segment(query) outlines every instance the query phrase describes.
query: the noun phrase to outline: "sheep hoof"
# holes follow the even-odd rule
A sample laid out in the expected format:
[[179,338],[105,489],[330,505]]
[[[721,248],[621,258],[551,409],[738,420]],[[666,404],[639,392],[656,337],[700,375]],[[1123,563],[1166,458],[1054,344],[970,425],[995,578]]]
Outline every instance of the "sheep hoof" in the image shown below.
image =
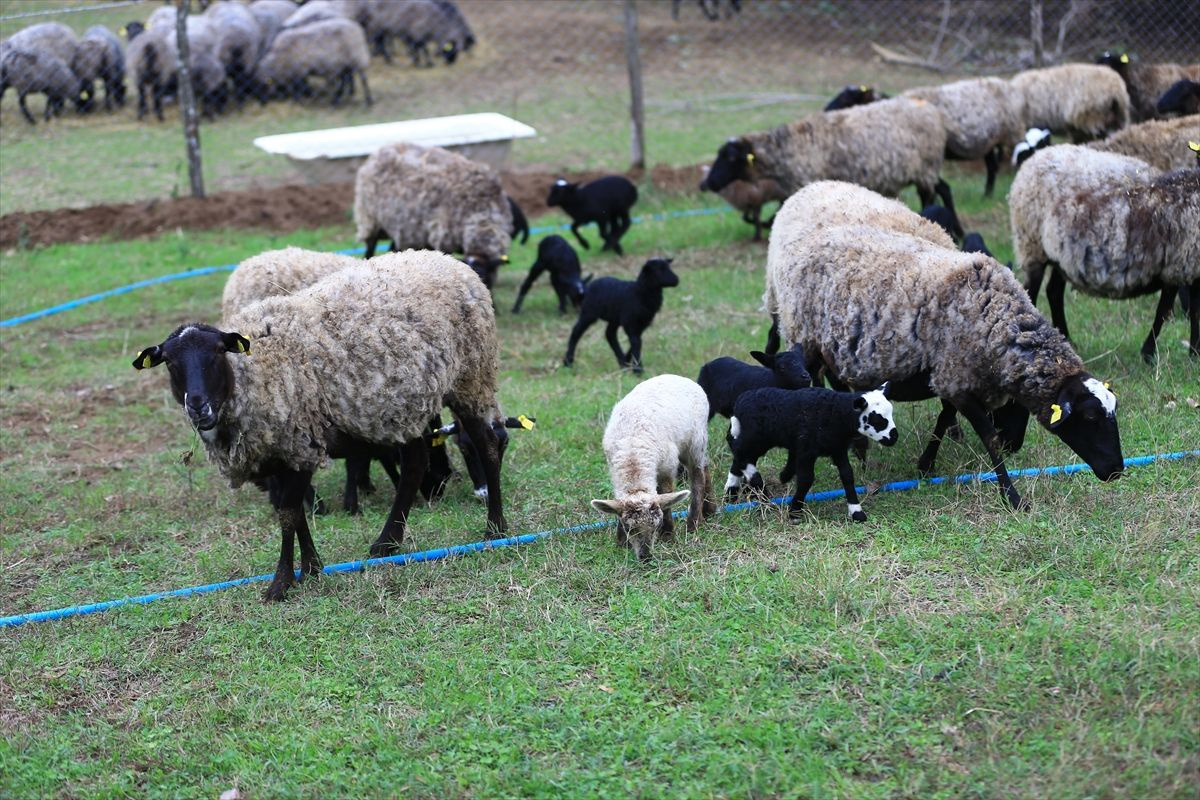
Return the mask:
[[713,501],[709,499],[705,499],[703,503],[702,513],[705,518],[712,516],[717,512],[718,508],[717,504]]
[[737,502],[740,494],[740,487],[732,487],[725,490],[724,495],[725,502],[733,503]]
[[748,479],[748,484],[751,490],[758,492],[764,491],[765,487],[765,482],[760,473],[757,473]]
[[318,498],[313,507],[312,512],[314,516],[325,516],[328,512],[328,508],[324,501]]
[[369,549],[369,557],[374,558],[385,557],[393,555],[401,551],[401,544],[381,539],[374,542]]
[[788,513],[788,520],[791,524],[796,525],[803,523],[806,515],[802,509],[790,509]]
[[275,578],[264,593],[263,598],[264,602],[279,602],[286,599],[287,591],[294,582],[294,580],[290,575],[283,577],[277,574]]
[[1156,363],[1157,359],[1156,349],[1152,349],[1148,350],[1143,348],[1141,351],[1141,357],[1146,364],[1153,365]]
[[865,522],[867,519],[867,515],[862,510],[854,512],[851,516],[851,519],[856,522]]

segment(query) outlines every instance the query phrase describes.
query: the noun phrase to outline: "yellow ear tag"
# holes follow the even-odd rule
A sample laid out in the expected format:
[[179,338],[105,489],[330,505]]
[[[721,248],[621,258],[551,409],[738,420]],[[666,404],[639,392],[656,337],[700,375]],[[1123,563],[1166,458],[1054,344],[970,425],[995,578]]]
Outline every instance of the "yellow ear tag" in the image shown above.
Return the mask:
[[1200,152],[1200,142],[1189,141],[1188,144],[1189,148],[1194,152]]
[[449,435],[442,433],[438,433],[432,438],[430,442],[431,446],[436,447],[443,446]]
[[505,264],[509,263],[509,257],[506,255],[504,255],[500,257],[500,261]]
[[1050,419],[1050,424],[1057,424],[1062,418],[1062,408],[1057,404],[1051,404],[1052,413]]
[[248,341],[244,342],[240,340],[238,342],[238,352],[249,355],[250,349]]
[[859,88],[860,92],[864,93],[868,91],[868,87],[865,85],[860,85]]
[[1127,54],[1122,54],[1120,58],[1120,62],[1124,64],[1128,64],[1130,60]]
[[141,369],[149,369],[152,365],[152,359],[150,355],[146,354],[141,356]]
[[535,428],[535,423],[522,414],[518,416],[518,421],[523,429],[527,430],[531,430]]
[[747,156],[747,163],[752,165],[755,159],[754,154],[752,153],[748,153]]

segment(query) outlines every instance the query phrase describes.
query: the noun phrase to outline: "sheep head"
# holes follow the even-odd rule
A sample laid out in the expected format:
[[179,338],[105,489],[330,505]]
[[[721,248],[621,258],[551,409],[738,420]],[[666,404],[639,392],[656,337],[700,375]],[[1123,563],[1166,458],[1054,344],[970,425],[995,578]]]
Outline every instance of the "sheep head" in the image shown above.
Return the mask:
[[639,560],[648,560],[651,555],[651,546],[663,528],[665,516],[672,505],[690,497],[689,489],[659,495],[636,495],[622,500],[592,499],[591,504],[595,510],[618,515],[618,542],[631,548]]
[[222,410],[234,392],[234,375],[225,354],[250,354],[250,344],[247,338],[236,332],[223,332],[211,326],[195,323],[180,326],[160,344],[149,347],[139,352],[132,363],[137,370],[152,368],[166,362],[170,378],[170,386],[175,399],[183,406],[193,426],[202,434],[212,430],[218,423]]

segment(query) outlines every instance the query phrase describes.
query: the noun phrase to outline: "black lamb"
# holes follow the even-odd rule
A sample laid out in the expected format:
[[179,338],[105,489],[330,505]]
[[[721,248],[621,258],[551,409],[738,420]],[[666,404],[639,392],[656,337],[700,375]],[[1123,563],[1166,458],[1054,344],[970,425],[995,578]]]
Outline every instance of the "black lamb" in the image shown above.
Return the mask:
[[894,445],[898,437],[886,383],[881,388],[863,393],[838,392],[822,388],[790,390],[769,388],[747,391],[737,400],[731,422],[733,462],[726,484],[727,494],[736,497],[744,479],[754,488],[761,488],[762,480],[756,468],[756,461],[771,449],[778,447],[788,449],[788,459],[779,479],[786,484],[794,475],[796,483],[788,515],[794,521],[802,520],[806,494],[813,484],[815,460],[820,456],[829,457],[837,467],[845,491],[849,514],[854,521],[862,522],[867,518],[860,505],[848,456],[848,447],[859,434],[873,439],[886,446]]
[[794,349],[772,355],[759,351],[751,351],[750,355],[763,366],[748,364],[731,357],[721,357],[708,362],[702,366],[697,381],[707,396],[709,403],[709,419],[718,414],[728,418],[732,417],[736,400],[745,392],[762,388],[798,389],[812,387],[812,378],[806,367],[805,357],[801,349]]
[[580,307],[584,294],[586,281],[581,277],[580,263],[576,252],[562,236],[552,234],[539,242],[537,258],[519,289],[512,313],[519,313],[525,296],[533,284],[543,272],[549,272],[551,283],[558,297],[560,314],[566,312],[568,300],[576,310]]
[[585,250],[591,247],[578,231],[581,226],[596,221],[604,242],[602,250],[611,249],[619,255],[623,254],[619,240],[631,226],[630,210],[639,197],[636,186],[625,177],[613,175],[600,178],[585,184],[574,184],[559,178],[551,188],[547,200],[547,206],[560,206],[572,219],[571,231]]
[[1164,116],[1175,114],[1189,115],[1200,112],[1200,82],[1184,79],[1171,85],[1157,101],[1156,106],[1157,113]]
[[520,234],[520,243],[525,244],[528,240],[530,233],[527,219],[522,209],[511,196],[506,195],[510,208],[513,222],[512,229],[512,239],[515,241]]
[[[650,259],[644,264],[635,282],[608,277],[598,279],[590,284],[584,296],[578,319],[570,335],[563,366],[573,365],[576,345],[583,334],[597,319],[607,322],[605,336],[617,359],[620,367],[631,367],[635,375],[643,372],[641,357],[642,334],[650,325],[662,304],[662,288],[677,286],[680,279],[670,268],[671,258]],[[623,328],[630,341],[630,351],[622,352],[617,336],[618,328]]]
[[962,243],[964,236],[964,232],[955,212],[942,205],[936,204],[925,205],[920,212],[920,216],[939,225],[957,243]]
[[886,93],[880,92],[872,87],[864,85],[848,85],[842,90],[823,108],[824,112],[833,111],[871,103],[889,97]]

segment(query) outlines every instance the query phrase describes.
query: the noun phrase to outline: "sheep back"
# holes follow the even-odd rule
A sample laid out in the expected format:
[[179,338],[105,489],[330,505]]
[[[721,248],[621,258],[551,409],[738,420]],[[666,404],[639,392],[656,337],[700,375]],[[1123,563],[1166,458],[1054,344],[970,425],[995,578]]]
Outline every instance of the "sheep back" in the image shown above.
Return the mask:
[[1118,131],[1099,141],[1089,143],[1090,147],[1102,151],[1130,156],[1141,160],[1160,170],[1166,171],[1194,166],[1195,160],[1194,155],[1186,145],[1200,137],[1200,113],[1187,116],[1143,122]]
[[286,85],[311,75],[317,75],[330,79],[340,76],[345,69],[365,70],[369,64],[369,54],[366,37],[361,26],[357,22],[339,16],[308,23],[299,27],[283,26],[257,68],[260,80],[272,80],[279,84]]
[[280,250],[268,251],[242,261],[226,281],[222,299],[222,317],[227,320],[239,310],[267,297],[291,294],[315,283],[327,276],[349,266],[360,264],[361,260],[348,255],[310,251],[295,247],[290,247]]
[[1009,148],[1022,139],[1024,132],[1021,95],[1008,81],[996,78],[980,78],[955,82],[933,87],[923,87],[903,92],[903,97],[926,100],[942,110],[947,136],[946,152],[956,158],[971,160],[981,158],[998,145]]
[[1124,82],[1116,72],[1105,66],[1086,64],[1068,64],[1059,66],[1023,71],[1010,80],[1021,93],[1024,110],[1024,127],[1038,127],[1060,132],[1066,131],[1092,138],[1100,137],[1113,130],[1125,127],[1130,120],[1130,101]]

